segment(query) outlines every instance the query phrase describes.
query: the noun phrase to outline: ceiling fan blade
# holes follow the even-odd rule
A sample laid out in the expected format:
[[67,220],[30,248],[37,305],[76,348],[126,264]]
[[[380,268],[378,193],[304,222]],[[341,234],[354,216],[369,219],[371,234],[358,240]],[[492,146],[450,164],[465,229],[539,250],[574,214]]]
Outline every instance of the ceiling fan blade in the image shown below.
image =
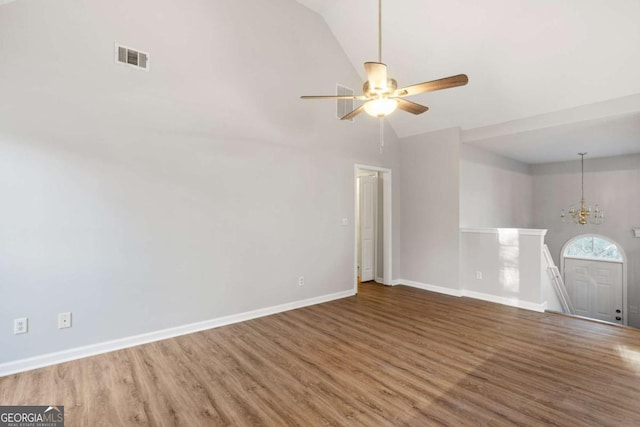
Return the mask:
[[366,100],[370,99],[366,96],[362,95],[328,95],[326,96],[301,96],[301,99],[347,99],[362,100]]
[[385,64],[377,62],[365,62],[364,65],[365,70],[369,84],[369,89],[375,91],[385,91],[387,87],[387,67]]
[[429,108],[423,105],[412,102],[407,100],[401,99],[397,99],[398,103],[397,107],[399,109],[416,115],[421,114],[429,110]]
[[346,115],[340,118],[342,119],[339,120],[349,120],[353,118],[364,111],[364,104],[363,104]]
[[468,83],[468,77],[464,74],[458,75],[422,83],[398,89],[393,96],[409,96],[427,92],[435,91],[465,85]]

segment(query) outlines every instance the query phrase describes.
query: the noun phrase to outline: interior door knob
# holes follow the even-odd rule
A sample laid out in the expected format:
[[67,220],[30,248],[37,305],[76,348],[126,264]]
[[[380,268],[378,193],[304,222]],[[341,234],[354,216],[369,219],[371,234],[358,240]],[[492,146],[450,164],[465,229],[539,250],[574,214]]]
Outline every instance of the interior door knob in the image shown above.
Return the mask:
[[622,319],[620,318],[622,317],[618,316],[617,315],[616,320],[620,321]]
[[618,309],[617,308],[616,313],[621,313],[621,311],[622,310]]

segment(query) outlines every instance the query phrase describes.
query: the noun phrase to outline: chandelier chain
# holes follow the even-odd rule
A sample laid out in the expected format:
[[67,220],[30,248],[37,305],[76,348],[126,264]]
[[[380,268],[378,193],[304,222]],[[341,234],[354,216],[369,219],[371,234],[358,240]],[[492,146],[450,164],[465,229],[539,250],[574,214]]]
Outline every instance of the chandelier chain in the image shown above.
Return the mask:
[[584,155],[587,153],[579,153],[581,157],[581,199],[584,200]]

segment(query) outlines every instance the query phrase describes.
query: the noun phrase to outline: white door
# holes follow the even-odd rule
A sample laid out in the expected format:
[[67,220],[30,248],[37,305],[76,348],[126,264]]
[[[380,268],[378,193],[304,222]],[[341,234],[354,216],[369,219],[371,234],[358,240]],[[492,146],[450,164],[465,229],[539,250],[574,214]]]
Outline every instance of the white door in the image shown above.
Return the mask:
[[372,177],[364,176],[359,178],[359,192],[360,198],[359,202],[360,242],[360,266],[361,282],[370,281],[375,279],[375,252],[376,244],[375,240],[376,220],[377,182],[377,177]]
[[572,301],[577,315],[619,324],[623,324],[623,305],[622,301],[623,287],[623,266],[622,262],[612,261],[590,260],[589,259],[564,257],[564,277],[567,290]]

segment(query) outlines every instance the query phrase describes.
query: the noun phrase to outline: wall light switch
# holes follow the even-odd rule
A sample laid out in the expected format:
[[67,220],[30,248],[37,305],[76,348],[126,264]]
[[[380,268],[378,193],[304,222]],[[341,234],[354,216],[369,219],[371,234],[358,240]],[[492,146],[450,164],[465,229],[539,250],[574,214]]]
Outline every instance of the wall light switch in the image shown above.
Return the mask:
[[63,313],[59,313],[58,316],[58,327],[59,329],[72,327],[71,326],[71,312],[67,312]]
[[476,271],[476,275],[475,275],[477,280],[482,280],[483,276],[482,272],[480,271]]
[[342,218],[341,223],[342,226],[347,226],[349,225],[349,221],[348,218]]

